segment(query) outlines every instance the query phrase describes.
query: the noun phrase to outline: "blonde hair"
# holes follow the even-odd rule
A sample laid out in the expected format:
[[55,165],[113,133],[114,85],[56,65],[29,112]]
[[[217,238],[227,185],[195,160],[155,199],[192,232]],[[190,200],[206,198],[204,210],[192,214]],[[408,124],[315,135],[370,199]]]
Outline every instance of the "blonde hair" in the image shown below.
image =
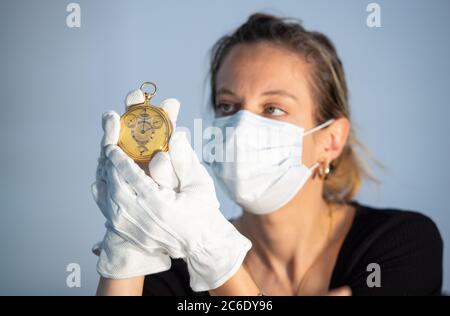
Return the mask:
[[[301,55],[311,68],[309,82],[311,86],[316,107],[314,113],[316,124],[320,124],[329,120],[344,117],[350,120],[350,109],[348,99],[348,93],[343,66],[341,61],[332,42],[323,33],[312,31],[307,31],[302,25],[301,21],[293,19],[276,17],[268,14],[257,13],[250,16],[247,21],[234,32],[221,38],[212,48],[210,73],[211,101],[213,105],[215,99],[217,74],[224,58],[236,44],[246,43],[268,42],[284,47]],[[358,140],[352,127],[346,144],[340,156],[330,164],[331,172],[324,183],[323,196],[325,200],[332,202],[348,202],[352,200],[359,189],[363,177],[374,179],[369,171],[357,154],[356,147],[365,148]]]

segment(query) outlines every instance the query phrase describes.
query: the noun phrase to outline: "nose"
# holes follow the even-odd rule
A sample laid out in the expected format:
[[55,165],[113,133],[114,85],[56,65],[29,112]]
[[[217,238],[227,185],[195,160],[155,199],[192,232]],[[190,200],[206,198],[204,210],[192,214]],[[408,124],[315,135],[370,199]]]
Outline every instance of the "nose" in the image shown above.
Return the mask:
[[255,114],[260,114],[258,110],[258,106],[256,102],[256,100],[249,99],[245,99],[241,104],[241,110],[245,110],[251,112]]

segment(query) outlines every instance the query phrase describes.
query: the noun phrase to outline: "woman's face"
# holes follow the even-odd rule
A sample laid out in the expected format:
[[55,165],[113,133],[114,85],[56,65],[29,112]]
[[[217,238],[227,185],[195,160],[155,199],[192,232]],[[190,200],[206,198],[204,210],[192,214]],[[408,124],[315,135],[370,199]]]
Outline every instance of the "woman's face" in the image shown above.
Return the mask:
[[[215,109],[216,116],[224,116],[231,115],[240,110],[246,110],[265,117],[288,122],[302,127],[306,130],[315,127],[314,116],[314,105],[308,82],[308,67],[302,57],[288,50],[269,43],[258,43],[254,44],[240,44],[234,47],[227,55],[223,61],[217,75]],[[319,158],[320,153],[316,143],[314,134],[305,138],[303,145],[303,161],[308,166],[313,165]]]

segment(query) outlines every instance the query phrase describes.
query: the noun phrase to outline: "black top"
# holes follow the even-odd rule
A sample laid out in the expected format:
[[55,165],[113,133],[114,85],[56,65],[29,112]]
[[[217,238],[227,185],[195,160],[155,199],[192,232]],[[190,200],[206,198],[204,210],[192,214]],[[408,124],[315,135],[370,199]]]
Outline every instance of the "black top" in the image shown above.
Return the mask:
[[[435,224],[430,218],[415,212],[390,209],[378,209],[369,207],[353,202],[356,209],[355,216],[351,227],[342,245],[333,271],[330,283],[330,289],[346,285],[350,286],[352,290],[352,295],[441,295],[442,279],[442,261],[443,243],[439,232]],[[147,276],[145,278],[143,295],[176,295],[180,296],[209,295],[209,292],[193,292],[189,285],[189,277],[186,263],[181,259],[173,259],[171,270]],[[380,268],[380,275],[381,287],[369,287],[366,280],[374,281],[374,270],[367,267],[372,263],[377,263]]]

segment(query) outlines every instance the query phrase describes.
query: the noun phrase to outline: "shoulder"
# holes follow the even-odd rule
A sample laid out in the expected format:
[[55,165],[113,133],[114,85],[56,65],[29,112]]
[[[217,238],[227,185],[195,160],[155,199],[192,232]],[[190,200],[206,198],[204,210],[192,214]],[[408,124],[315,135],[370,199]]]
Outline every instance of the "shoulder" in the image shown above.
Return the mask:
[[389,208],[379,208],[371,207],[359,204],[356,204],[356,212],[353,227],[354,233],[366,237],[367,242],[386,241],[390,240],[396,244],[406,242],[417,244],[417,246],[424,244],[437,246],[442,245],[442,240],[438,228],[431,218],[418,212],[408,210]]
[[[339,267],[347,282],[352,282],[360,294],[406,295],[410,294],[415,295],[437,294],[440,290],[442,283],[442,262],[443,242],[437,226],[429,217],[414,211],[389,208],[374,208],[355,203],[356,209],[354,221],[341,250],[342,256],[340,263],[346,268]],[[383,285],[379,288],[373,289],[367,287],[366,279],[373,264],[379,267],[381,277]]]
[[189,282],[189,275],[187,265],[183,259],[172,259],[171,268],[167,271],[145,276],[143,295],[146,296],[203,296],[208,295],[208,292],[194,292],[191,288]]

